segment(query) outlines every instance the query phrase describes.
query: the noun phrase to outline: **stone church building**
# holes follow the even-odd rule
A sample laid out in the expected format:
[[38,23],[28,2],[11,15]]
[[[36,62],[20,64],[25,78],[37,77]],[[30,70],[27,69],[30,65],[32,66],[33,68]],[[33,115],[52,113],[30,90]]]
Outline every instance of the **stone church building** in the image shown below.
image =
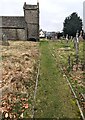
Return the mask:
[[[0,26],[0,31],[2,31],[2,37],[3,35],[5,36],[7,40],[25,40],[34,39],[39,40],[39,4],[37,1],[37,5],[32,5],[26,4],[26,3],[25,1],[23,8],[24,12],[24,16],[0,16],[0,21],[1,19],[2,23]],[[2,38],[3,40],[3,37]]]

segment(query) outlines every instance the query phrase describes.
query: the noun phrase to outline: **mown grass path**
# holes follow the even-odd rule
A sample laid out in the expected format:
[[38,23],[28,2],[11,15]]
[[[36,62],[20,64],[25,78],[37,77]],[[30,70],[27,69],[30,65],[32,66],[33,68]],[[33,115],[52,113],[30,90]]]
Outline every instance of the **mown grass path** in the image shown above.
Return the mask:
[[34,118],[74,118],[72,119],[76,118],[78,120],[78,119],[80,116],[80,114],[77,106],[73,96],[66,80],[61,72],[59,67],[58,66],[58,61],[57,63],[53,55],[53,53],[52,44],[50,48],[50,42],[46,41],[41,41],[40,44],[40,75],[39,79],[37,92],[35,104],[35,113]]

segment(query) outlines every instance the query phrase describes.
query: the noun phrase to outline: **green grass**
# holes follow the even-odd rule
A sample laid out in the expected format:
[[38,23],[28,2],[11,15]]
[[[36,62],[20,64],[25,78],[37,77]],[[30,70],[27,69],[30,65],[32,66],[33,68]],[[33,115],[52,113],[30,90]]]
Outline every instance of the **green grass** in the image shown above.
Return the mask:
[[[61,65],[67,69],[68,73],[72,74],[74,74],[74,70],[73,72],[71,68],[69,68],[68,63],[68,55],[70,55],[71,61],[72,63],[72,60],[74,64],[76,64],[75,60],[76,62],[76,56],[75,49],[73,47],[73,42],[71,41],[68,43],[70,48],[70,50],[68,51],[63,50],[63,52],[61,49],[59,53],[59,49],[62,48],[62,45],[64,49],[65,47],[65,41],[61,42],[63,43],[59,42],[56,42],[56,46],[54,42],[51,43],[51,46],[54,46],[55,54],[58,62],[60,66]],[[80,41],[79,46],[79,62],[82,63],[80,62],[84,63],[85,61],[84,54],[84,50],[83,52],[84,48],[84,44],[85,44],[83,41]],[[72,84],[73,82],[75,86],[76,87],[73,86],[75,90],[77,86],[77,89],[78,88],[76,92],[78,95],[80,93],[84,93],[85,95],[85,85],[84,87],[80,86],[78,86],[79,85],[74,82],[76,81],[71,80],[69,74],[68,74],[68,78]],[[82,79],[80,80],[84,81],[85,81],[85,77],[84,76],[84,80]],[[61,57],[62,55],[62,59]]]
[[63,75],[60,70],[59,65],[59,57],[57,56],[58,61],[57,63],[53,55],[53,47],[57,46],[55,47],[59,48],[64,46],[61,44],[60,43],[58,47],[57,44],[58,43],[55,43],[47,41],[41,41],[40,44],[40,55],[41,53],[40,60],[40,75],[38,85],[37,93],[36,97],[35,114],[34,118],[71,118],[75,119],[74,118],[78,119],[80,116],[80,114],[78,108],[71,92],[66,80],[65,79]]

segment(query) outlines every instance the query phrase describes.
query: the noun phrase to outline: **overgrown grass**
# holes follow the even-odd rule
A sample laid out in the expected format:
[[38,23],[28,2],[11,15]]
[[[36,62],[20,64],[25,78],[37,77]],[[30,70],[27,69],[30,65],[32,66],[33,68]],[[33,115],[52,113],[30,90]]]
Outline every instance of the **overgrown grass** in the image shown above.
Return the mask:
[[[71,48],[69,50],[65,50],[66,47],[65,46],[66,42],[64,40],[61,44],[61,42],[55,42],[57,43],[52,42],[51,45],[54,46],[55,54],[56,54],[56,58],[59,64],[65,68],[68,72],[69,74],[68,73],[68,78],[72,83],[75,90],[77,86],[77,88],[78,88],[76,92],[79,93],[85,93],[84,90],[85,92],[85,86],[81,87],[83,86],[78,86],[78,82],[76,85],[75,83],[75,79],[74,81],[72,77],[72,80],[69,75],[70,74],[72,74],[73,76],[73,74],[77,76],[77,73],[79,76],[80,73],[78,72],[82,72],[82,70],[76,71],[75,71],[71,69],[73,68],[69,67],[68,60],[68,56],[70,56],[70,60],[71,64],[70,62],[71,65],[73,61],[73,64],[76,64],[76,50],[74,48],[74,43],[71,41],[69,41],[68,46]],[[78,60],[79,64],[83,64],[85,62],[84,53],[84,46],[85,48],[84,44],[85,44],[83,41],[80,41],[79,46],[79,56]],[[83,80],[81,77],[81,81],[85,81],[84,78],[85,80],[84,74],[82,74],[83,78]],[[63,48],[63,50],[60,49]]]
[[34,91],[36,82],[36,78],[38,66],[39,54],[38,42],[24,41],[9,41],[9,46],[4,45],[0,45],[1,50],[0,63],[0,68],[3,80],[2,81],[0,85],[1,86],[0,88],[3,94],[2,93],[1,102],[2,102],[1,106],[2,110],[0,112],[3,111],[2,113],[1,113],[3,117],[1,118],[5,119],[5,116],[6,112],[7,112],[10,118],[8,119],[17,119],[21,118],[21,117],[25,119],[26,118],[31,118],[33,113],[32,112],[33,107]]
[[[82,71],[82,68],[78,68],[78,70],[76,70],[76,51],[73,46],[73,42],[71,40],[68,44],[70,45],[68,45],[70,48],[68,51],[64,49],[66,48],[65,43],[66,45],[65,41],[61,42],[57,42],[55,47],[55,43],[53,42],[51,42],[51,46],[54,46],[54,50],[55,52],[56,58],[60,66],[62,66],[65,73],[66,73],[69,80],[79,100],[80,102],[81,100],[80,94],[81,96],[81,94],[85,94],[85,67]],[[79,44],[79,48],[78,61],[78,65],[82,67],[83,64],[85,64],[85,41],[80,41]],[[70,55],[71,65],[69,68],[68,59],[68,55]],[[85,115],[85,108],[83,107],[82,106],[84,105],[81,105],[84,115]],[[73,63],[73,69],[72,66],[72,61]],[[62,47],[63,45],[63,50],[61,49]],[[81,102],[79,103],[83,104]]]
[[48,41],[41,41],[40,44],[40,54],[41,52],[40,61],[40,74],[37,93],[36,99],[35,112],[35,118],[68,118],[74,118],[78,119],[80,116],[80,114],[78,108],[71,92],[66,80],[65,79],[61,71],[60,72],[59,63],[60,65],[59,59],[60,59],[57,55],[57,63],[56,61],[53,52],[54,54],[54,50],[55,46],[58,48],[63,47],[63,43],[58,44],[54,42],[55,43]]

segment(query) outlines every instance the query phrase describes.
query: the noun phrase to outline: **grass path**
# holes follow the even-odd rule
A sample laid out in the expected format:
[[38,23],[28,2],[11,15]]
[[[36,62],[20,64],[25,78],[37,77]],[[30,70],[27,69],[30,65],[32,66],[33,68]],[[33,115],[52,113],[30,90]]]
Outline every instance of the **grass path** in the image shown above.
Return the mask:
[[42,41],[41,43],[40,41],[40,50],[41,54],[40,59],[40,75],[39,79],[37,92],[36,99],[35,104],[36,102],[35,109],[35,113],[34,118],[74,118],[72,119],[76,118],[78,120],[78,119],[80,116],[78,108],[71,92],[67,82],[61,72],[58,66],[58,64],[55,60],[52,53],[53,52],[52,45],[50,48],[50,42],[46,41]]

